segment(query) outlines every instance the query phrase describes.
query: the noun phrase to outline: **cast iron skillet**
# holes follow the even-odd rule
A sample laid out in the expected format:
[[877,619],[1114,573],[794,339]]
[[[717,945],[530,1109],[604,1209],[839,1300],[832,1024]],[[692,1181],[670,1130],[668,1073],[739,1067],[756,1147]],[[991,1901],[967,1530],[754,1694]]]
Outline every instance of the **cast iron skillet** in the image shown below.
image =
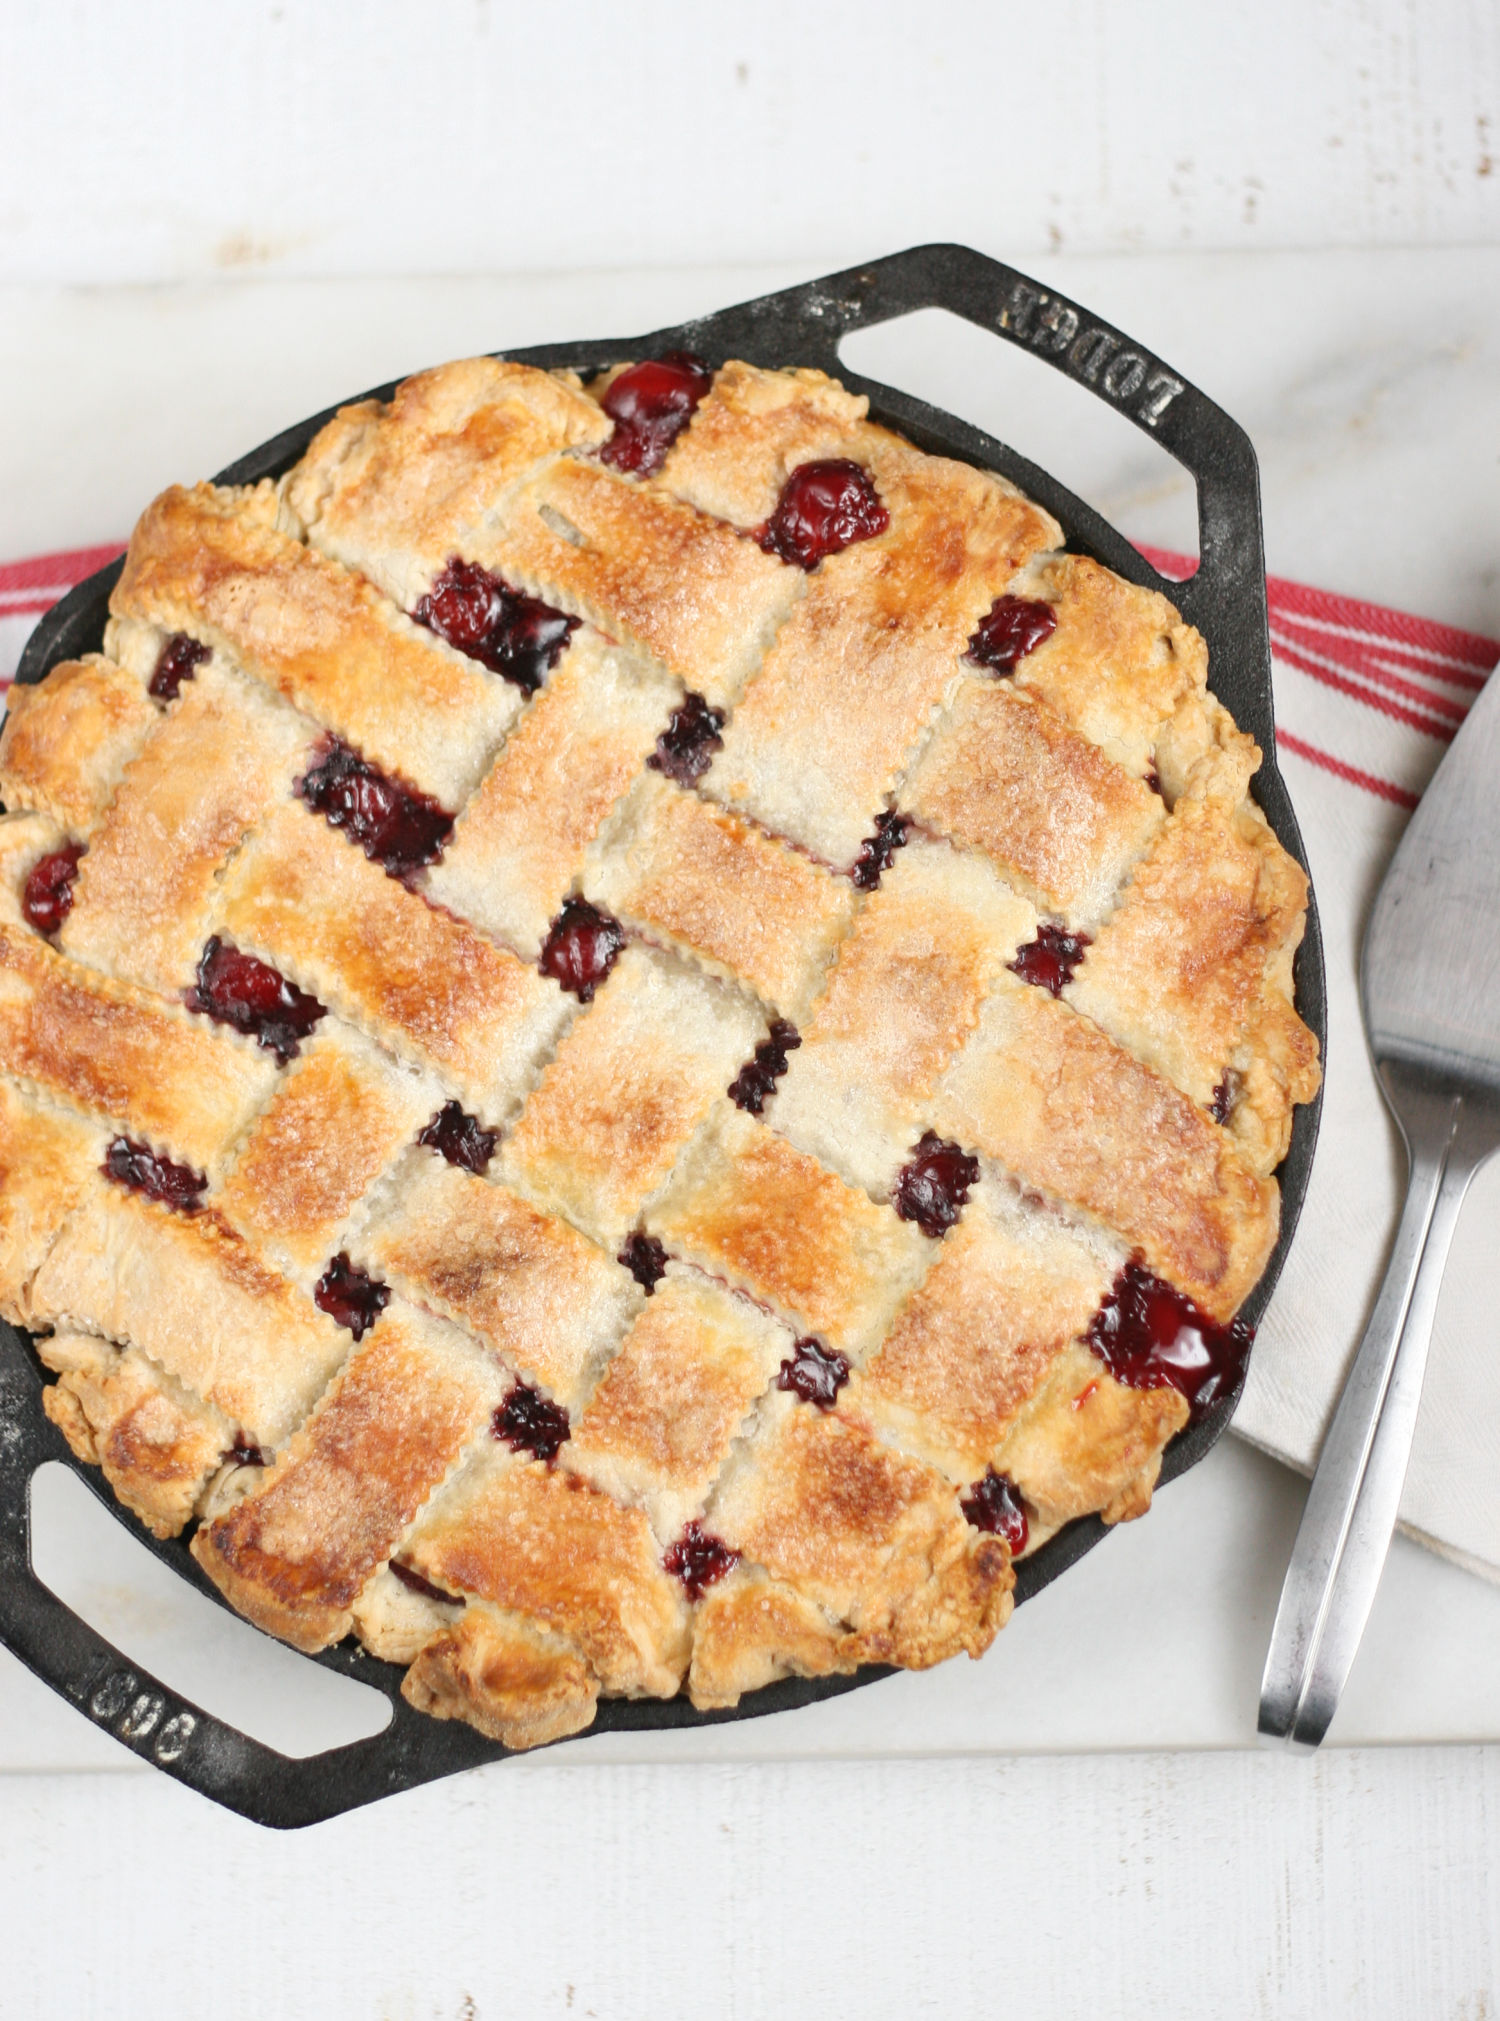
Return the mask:
[[[770,366],[821,366],[870,397],[872,413],[921,446],[1005,473],[1058,518],[1070,545],[1144,587],[1163,588],[1209,642],[1212,689],[1265,752],[1255,793],[1281,843],[1306,867],[1306,853],[1277,767],[1257,464],[1246,434],[1219,408],[1122,333],[1006,266],[963,247],[932,244],[805,284],[676,328],[620,340],[552,344],[509,355],[540,367],[592,368],[684,348],[717,365],[732,357]],[[40,1677],[133,1751],[195,1790],[261,1824],[285,1828],[310,1824],[506,1753],[465,1725],[416,1714],[399,1695],[400,1671],[345,1643],[311,1660],[372,1685],[391,1701],[392,1720],[381,1734],[302,1760],[288,1758],[187,1702],[127,1660],[38,1581],[29,1564],[29,1479],[44,1460],[64,1460],[148,1549],[219,1600],[181,1540],[157,1542],[116,1502],[97,1470],[75,1462],[38,1403],[45,1376],[25,1334],[0,1323],[0,1639]],[[1197,479],[1201,562],[1190,581],[1167,584],[1120,534],[1046,473],[986,434],[910,396],[862,379],[841,366],[837,346],[846,333],[928,307],[943,307],[1031,352],[1151,434]],[[872,1665],[851,1677],[782,1681],[753,1694],[731,1712],[698,1713],[686,1702],[601,1700],[593,1731],[681,1727],[784,1711],[876,1681],[888,1672]],[[79,585],[42,620],[27,647],[17,679],[36,683],[58,661],[100,648],[118,561]],[[1306,1190],[1319,1119],[1318,1101],[1298,1110],[1283,1169],[1281,1237],[1245,1314],[1258,1321],[1280,1271]],[[1102,1539],[1105,1526],[1094,1517],[1073,1523],[1017,1568],[1016,1601],[1028,1599]],[[221,472],[220,482],[240,484],[284,473],[301,455],[333,409],[284,432]],[[1322,1044],[1326,1038],[1323,957],[1316,910],[1311,908],[1296,971],[1297,1007]],[[1170,1444],[1161,1475],[1168,1482],[1202,1459],[1224,1430],[1239,1398],[1237,1388]]]

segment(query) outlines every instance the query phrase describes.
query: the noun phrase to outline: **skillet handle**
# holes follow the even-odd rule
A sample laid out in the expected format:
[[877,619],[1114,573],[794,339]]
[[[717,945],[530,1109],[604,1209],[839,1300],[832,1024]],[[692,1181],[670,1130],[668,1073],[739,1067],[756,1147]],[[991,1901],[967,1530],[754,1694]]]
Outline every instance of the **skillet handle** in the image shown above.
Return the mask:
[[[41,1679],[129,1750],[206,1797],[259,1824],[287,1829],[315,1823],[474,1760],[495,1757],[496,1747],[464,1729],[446,1728],[412,1711],[371,1661],[359,1673],[393,1700],[393,1723],[375,1736],[305,1759],[293,1759],[239,1731],[161,1683],[86,1624],[38,1578],[31,1564],[29,1487],[38,1465],[68,1456],[64,1440],[41,1413],[36,1377],[12,1328],[0,1326],[0,1640]],[[464,1759],[442,1759],[455,1750]]]

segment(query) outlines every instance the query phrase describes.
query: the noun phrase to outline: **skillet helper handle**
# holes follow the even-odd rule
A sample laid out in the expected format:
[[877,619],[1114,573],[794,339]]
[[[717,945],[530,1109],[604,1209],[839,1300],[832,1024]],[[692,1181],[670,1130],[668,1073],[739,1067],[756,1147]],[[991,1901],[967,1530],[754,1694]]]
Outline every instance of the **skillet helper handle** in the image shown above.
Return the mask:
[[1314,1750],[1327,1734],[1369,1618],[1395,1526],[1408,1465],[1443,1274],[1465,1191],[1488,1146],[1475,1138],[1465,1095],[1399,1062],[1386,1062],[1380,1070],[1384,1092],[1406,1138],[1409,1160],[1408,1192],[1386,1274],[1318,1460],[1276,1615],[1261,1689],[1258,1728],[1262,1742]]

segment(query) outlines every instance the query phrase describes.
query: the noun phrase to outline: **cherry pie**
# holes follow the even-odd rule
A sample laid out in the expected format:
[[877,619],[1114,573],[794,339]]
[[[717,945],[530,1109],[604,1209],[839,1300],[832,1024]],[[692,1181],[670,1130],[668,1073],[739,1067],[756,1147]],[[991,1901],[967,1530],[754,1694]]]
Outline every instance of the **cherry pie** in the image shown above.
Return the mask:
[[447,366],[336,415],[281,484],[168,490],[135,528],[105,646],[12,696],[0,762],[0,1309],[38,1335],[49,1416],[157,1536],[178,1534],[241,1613],[305,1651],[347,1637],[404,1666],[409,1700],[521,1748],[586,1727],[602,1692],[728,1706],[771,1679],[980,1654],[1009,1613],[1014,1559],[1087,1511],[1115,1521],[1146,1509],[1166,1442],[1236,1376],[1248,1335],[1234,1317],[1271,1253],[1292,1108],[1316,1090],[1316,1046],[1291,1005],[1306,886],[1247,793],[1261,754],[1207,691],[1205,645],[1166,602],[1063,550],[1056,523],[999,477],[914,450],[829,377],[675,356],[580,380],[485,358]]

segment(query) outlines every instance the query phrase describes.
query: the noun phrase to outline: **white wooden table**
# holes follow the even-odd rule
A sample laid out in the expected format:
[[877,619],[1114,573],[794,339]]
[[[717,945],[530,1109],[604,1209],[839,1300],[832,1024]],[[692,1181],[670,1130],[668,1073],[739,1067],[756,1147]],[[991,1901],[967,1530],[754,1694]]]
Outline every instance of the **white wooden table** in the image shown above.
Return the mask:
[[[804,1713],[687,1735],[602,1738],[424,1790],[287,1840],[254,1830],[139,1767],[6,1658],[0,1658],[0,2014],[172,2015],[237,2005],[342,2016],[906,2014],[1400,2016],[1494,2014],[1500,1985],[1500,1744],[1500,1699],[1500,1592],[1401,1542],[1330,1748],[1310,1764],[1253,1751],[1255,1686],[1302,1484],[1232,1440],[1014,1620],[985,1661],[895,1680]],[[1262,455],[1273,569],[1500,633],[1492,501],[1500,411],[1500,252],[1193,256],[1068,261],[1065,288],[1156,347],[1246,422]],[[467,350],[656,325],[802,275],[762,268],[444,282],[255,282],[135,291],[0,290],[0,383],[27,391],[1,414],[0,555],[119,536],[154,488],[210,470],[291,418],[404,369]],[[47,1575],[143,1663],[293,1752],[369,1729],[367,1702],[178,1587],[61,1471],[39,1484]],[[992,420],[1137,536],[1182,546],[1190,495],[1135,437],[1010,381],[998,345],[920,326],[861,364]]]

